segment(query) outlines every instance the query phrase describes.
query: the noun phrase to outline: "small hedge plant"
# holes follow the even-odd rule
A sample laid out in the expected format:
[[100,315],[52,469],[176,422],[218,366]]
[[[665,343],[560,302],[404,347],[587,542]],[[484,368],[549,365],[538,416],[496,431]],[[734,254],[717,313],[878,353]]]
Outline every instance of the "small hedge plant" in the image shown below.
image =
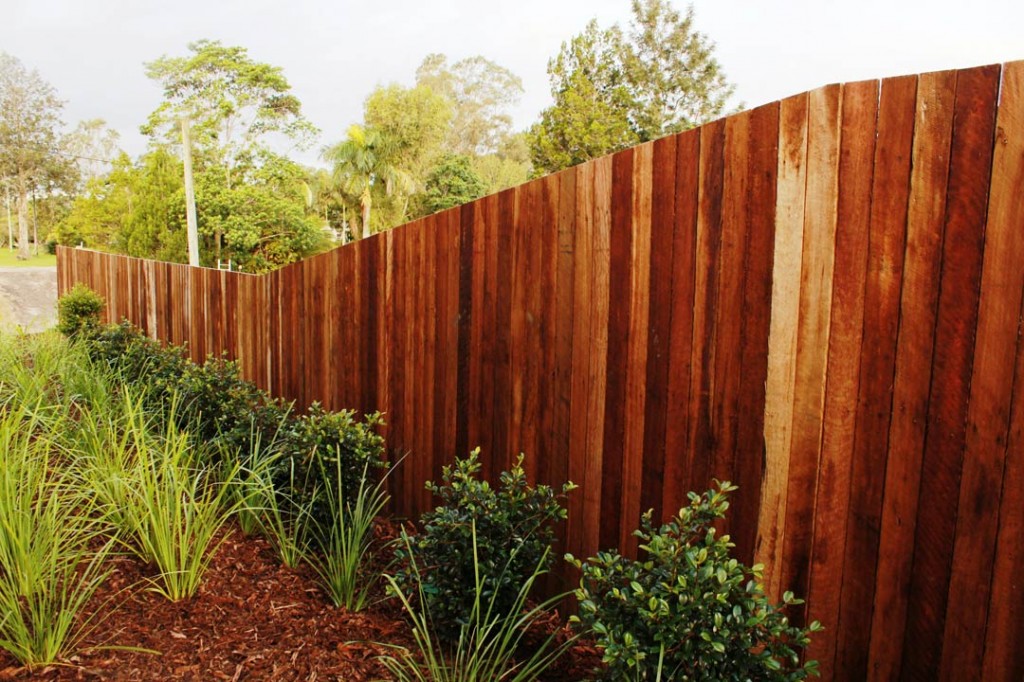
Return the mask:
[[810,642],[809,635],[822,629],[816,621],[804,629],[791,625],[782,610],[788,605],[803,603],[787,591],[780,606],[769,603],[760,583],[762,566],[748,568],[730,556],[731,543],[728,536],[718,536],[712,524],[725,516],[728,494],[737,488],[725,482],[701,495],[689,493],[690,504],[660,529],[653,528],[651,511],[642,516],[642,529],[634,533],[640,540],[641,560],[630,560],[615,552],[603,552],[583,563],[568,554],[566,558],[583,572],[578,591],[579,614],[570,620],[594,637],[604,652],[606,680],[691,680],[695,681],[750,680],[781,681],[802,680],[817,673],[816,661],[800,662],[800,650]]
[[479,447],[468,456],[443,469],[443,486],[429,482],[425,485],[443,504],[421,516],[423,532],[412,537],[395,552],[404,569],[396,575],[396,585],[405,595],[420,594],[438,636],[455,641],[474,614],[475,597],[472,588],[478,581],[491,609],[496,613],[511,613],[523,587],[539,571],[546,571],[551,565],[551,546],[554,540],[553,523],[566,519],[567,513],[562,503],[574,485],[566,482],[559,491],[547,485],[528,485],[521,455],[513,468],[500,474],[500,487],[494,488],[479,478]]
[[58,330],[67,337],[73,338],[83,334],[88,334],[99,328],[100,316],[105,305],[104,299],[85,285],[78,283],[58,301]]
[[330,507],[325,491],[338,489],[333,479],[339,470],[344,494],[356,492],[366,470],[370,485],[377,481],[385,464],[383,437],[378,433],[383,418],[376,412],[361,419],[352,411],[328,412],[315,402],[305,416],[292,413],[289,405],[273,397],[241,377],[238,363],[222,358],[209,358],[205,364],[192,363],[180,347],[166,346],[146,336],[127,321],[95,328],[88,336],[87,347],[90,358],[111,368],[129,384],[143,389],[144,405],[209,446],[203,450],[224,460],[217,463],[229,469],[240,463],[247,469],[256,469],[261,463],[252,460],[253,454],[270,462],[275,490],[288,513],[302,507],[323,528],[331,528]]

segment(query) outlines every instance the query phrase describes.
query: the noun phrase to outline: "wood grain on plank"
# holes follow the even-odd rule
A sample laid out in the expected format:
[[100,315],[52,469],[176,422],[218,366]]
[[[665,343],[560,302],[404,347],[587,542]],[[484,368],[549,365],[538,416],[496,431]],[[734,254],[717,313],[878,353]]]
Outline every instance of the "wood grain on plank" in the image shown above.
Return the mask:
[[[938,678],[943,650],[943,636],[958,508],[979,301],[985,233],[985,223],[999,74],[998,66],[960,71],[957,76],[941,274],[933,362],[933,398],[929,405],[914,558],[907,615],[906,641],[914,646],[906,647],[901,675],[908,679]],[[953,646],[967,646],[962,641]]]
[[[801,595],[807,594],[821,446],[835,253],[840,123],[840,86],[827,86],[809,94],[807,189],[805,198],[803,247],[796,356],[795,393],[792,420],[792,448],[790,460],[781,589]],[[791,620],[803,624],[802,609],[791,612]]]
[[659,523],[664,515],[663,500],[666,464],[666,437],[669,406],[669,369],[672,334],[675,234],[677,228],[675,212],[676,184],[677,136],[669,136],[654,142],[652,162],[652,184],[650,218],[650,254],[649,281],[644,285],[648,292],[648,323],[646,361],[644,384],[646,393],[643,438],[640,450],[643,458],[641,469],[639,511],[653,510],[655,523]]
[[901,77],[882,81],[872,193],[868,262],[865,287],[863,344],[860,359],[860,386],[856,404],[856,423],[845,561],[840,619],[840,644],[836,668],[847,679],[861,679],[866,675],[872,601],[874,595],[879,525],[888,437],[900,292],[905,241],[917,77]]
[[[808,619],[820,621],[830,633],[838,633],[841,595],[846,547],[846,529],[850,498],[857,395],[859,391],[859,357],[862,350],[865,282],[867,263],[872,177],[874,161],[879,84],[876,80],[843,85],[835,253],[827,373],[827,388],[823,416],[823,436],[818,479],[818,498],[822,502],[816,506],[808,601]],[[838,636],[813,638],[807,650],[807,656],[819,661],[824,680],[833,675]]]
[[621,512],[618,548],[627,556],[636,556],[638,539],[632,533],[640,524],[642,487],[644,480],[644,432],[647,391],[647,373],[650,295],[650,268],[651,250],[653,142],[634,148],[630,227],[631,232],[629,273],[630,285],[628,336],[625,360],[626,364],[622,472]]
[[[1003,472],[1002,491],[990,594],[982,673],[984,679],[1002,680],[1021,679],[1024,675],[1024,619],[1019,618],[1024,609],[1024,581],[1019,567],[1024,560],[1024,459],[1024,348],[1019,337]],[[1011,233],[1016,234],[1013,245],[1005,247],[1017,253],[1020,248],[1019,226],[1024,225],[1024,204],[1020,200],[1020,191],[1024,184],[1024,61],[1004,65],[996,132],[992,179],[987,216],[989,239],[1003,240]],[[984,277],[982,294],[1012,300],[1024,285],[1007,272],[1004,288],[996,292],[986,288]],[[1018,321],[1024,312],[1017,311]],[[1008,371],[1002,365],[999,371]]]
[[780,104],[780,118],[772,295],[764,417],[765,461],[755,554],[756,561],[765,565],[764,584],[767,593],[776,601],[781,593],[783,546],[791,449],[797,354],[797,336],[801,298],[800,288],[804,230],[804,211],[806,187],[808,95],[804,94],[783,100]]
[[693,426],[689,413],[692,365],[694,306],[697,236],[697,218],[701,132],[692,129],[675,137],[674,189],[673,194],[672,263],[669,318],[670,324],[666,363],[668,374],[663,454],[662,519],[672,517],[686,502],[686,494],[692,471],[693,453],[689,450],[690,432]]
[[890,425],[889,448],[876,575],[876,588],[869,654],[871,679],[884,680],[898,678],[906,616],[906,598],[909,587],[929,395],[942,244],[956,74],[952,71],[921,75],[918,86],[904,277],[900,307],[900,327],[897,343],[892,420]]

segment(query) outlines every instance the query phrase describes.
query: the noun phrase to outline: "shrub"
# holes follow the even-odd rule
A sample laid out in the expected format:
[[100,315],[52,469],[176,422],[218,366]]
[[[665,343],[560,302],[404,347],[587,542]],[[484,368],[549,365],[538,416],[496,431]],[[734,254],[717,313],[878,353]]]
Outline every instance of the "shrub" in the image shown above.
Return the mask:
[[100,315],[105,305],[104,298],[79,282],[58,301],[58,330],[69,338],[93,331],[99,327]]
[[268,403],[277,405],[252,383],[241,378],[238,363],[222,358],[211,358],[201,365],[186,361],[184,370],[176,383],[176,389],[180,397],[182,408],[179,418],[179,425],[193,424],[197,436],[204,442],[221,445],[235,452],[247,450],[253,433],[253,416],[264,416],[262,409],[257,413],[256,407]]
[[421,590],[440,636],[447,639],[459,638],[461,627],[469,622],[474,608],[474,594],[465,587],[474,584],[479,572],[484,594],[494,595],[493,610],[502,613],[510,613],[523,587],[536,570],[547,570],[550,565],[549,551],[554,539],[553,522],[566,519],[566,511],[561,503],[567,493],[575,487],[571,482],[563,485],[560,493],[548,485],[529,486],[520,457],[512,470],[501,474],[498,490],[479,478],[479,449],[443,470],[444,485],[425,484],[444,504],[422,516],[423,532],[395,552],[400,560],[417,565],[418,571],[402,570],[396,579],[407,593],[413,594],[412,585],[422,580]]
[[594,635],[605,656],[607,679],[666,680],[801,680],[818,671],[816,661],[800,662],[800,649],[809,643],[809,634],[821,629],[817,621],[804,630],[791,624],[782,612],[785,606],[802,603],[787,592],[781,605],[771,605],[760,586],[761,565],[748,568],[729,555],[733,545],[727,536],[717,536],[713,521],[723,518],[728,506],[727,495],[736,488],[725,482],[701,495],[689,493],[690,502],[672,521],[655,530],[649,511],[643,517],[641,530],[634,532],[641,542],[642,560],[630,560],[614,552],[603,552],[583,563],[568,555],[567,559],[583,571],[578,595],[580,615],[571,619]]
[[[319,403],[314,402],[306,414],[291,420],[282,430],[279,441],[281,455],[274,476],[275,486],[278,490],[287,492],[290,503],[306,508],[312,520],[318,527],[327,528],[332,526],[333,515],[330,502],[325,495],[315,500],[317,491],[337,489],[340,494],[349,495],[354,493],[365,477],[371,486],[379,477],[379,472],[387,466],[384,456],[384,440],[377,429],[384,421],[379,413],[369,414],[361,422],[354,411],[327,412]],[[327,538],[319,538],[318,543],[322,544]],[[336,488],[336,480],[340,482],[340,489]]]
[[[409,557],[409,580],[386,576],[391,592],[397,595],[412,625],[415,652],[403,647],[392,647],[393,653],[381,657],[382,664],[397,682],[533,682],[542,676],[548,669],[573,644],[573,637],[557,643],[554,634],[547,636],[528,656],[517,660],[525,634],[534,624],[544,619],[565,595],[556,595],[538,604],[528,606],[527,599],[535,582],[546,573],[551,549],[546,548],[510,596],[491,591],[486,575],[495,569],[483,566],[476,523],[470,521],[469,532],[472,564],[471,580],[461,588],[469,600],[469,611],[454,635],[446,641],[439,639],[437,625],[447,615],[436,610],[444,607],[443,602],[431,599],[425,589],[427,580],[416,560],[415,540],[403,531],[400,541],[405,555]],[[506,562],[498,567],[499,574],[521,570],[520,553],[526,549],[521,545],[512,551]]]

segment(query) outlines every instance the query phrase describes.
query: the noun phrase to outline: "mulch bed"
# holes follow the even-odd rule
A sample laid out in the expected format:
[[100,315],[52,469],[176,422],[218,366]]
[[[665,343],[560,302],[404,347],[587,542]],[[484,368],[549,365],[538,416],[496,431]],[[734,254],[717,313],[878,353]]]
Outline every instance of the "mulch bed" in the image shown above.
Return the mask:
[[[153,574],[135,558],[120,556],[110,560],[115,570],[86,612],[104,615],[102,622],[64,664],[29,672],[5,652],[0,652],[0,679],[81,680],[203,680],[362,681],[390,679],[376,658],[390,645],[411,645],[411,635],[396,602],[379,600],[363,612],[351,613],[332,605],[308,568],[289,569],[283,566],[270,545],[262,538],[243,535],[233,528],[213,559],[197,596],[174,604],[146,588],[146,579]],[[596,649],[585,643],[576,645],[547,676],[560,682],[584,679],[601,659]],[[157,652],[147,653],[110,647],[130,647]],[[559,627],[554,619],[544,625],[550,631]],[[384,524],[381,535],[391,535],[394,529]]]

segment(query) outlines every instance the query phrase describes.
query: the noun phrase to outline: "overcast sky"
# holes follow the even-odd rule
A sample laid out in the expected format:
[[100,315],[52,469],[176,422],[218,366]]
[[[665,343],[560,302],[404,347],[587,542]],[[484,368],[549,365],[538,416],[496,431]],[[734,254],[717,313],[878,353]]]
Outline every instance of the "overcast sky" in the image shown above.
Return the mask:
[[[184,55],[188,42],[205,37],[248,48],[252,58],[282,67],[310,120],[322,130],[322,144],[340,139],[348,125],[361,119],[362,101],[375,85],[393,82],[412,84],[416,68],[426,54],[439,51],[454,59],[480,54],[510,69],[523,79],[526,94],[515,113],[517,127],[527,127],[550,101],[546,65],[562,44],[595,17],[602,26],[629,22],[629,0],[307,0],[0,0],[0,48],[41,73],[67,102],[64,117],[69,126],[82,119],[102,118],[122,134],[122,146],[133,155],[143,152],[145,143],[137,128],[160,101],[160,88],[144,76],[143,63],[164,54]],[[717,44],[717,56],[737,90],[735,100],[753,106],[829,83],[1024,59],[1024,0],[927,1],[873,0],[695,0],[697,27]]]

